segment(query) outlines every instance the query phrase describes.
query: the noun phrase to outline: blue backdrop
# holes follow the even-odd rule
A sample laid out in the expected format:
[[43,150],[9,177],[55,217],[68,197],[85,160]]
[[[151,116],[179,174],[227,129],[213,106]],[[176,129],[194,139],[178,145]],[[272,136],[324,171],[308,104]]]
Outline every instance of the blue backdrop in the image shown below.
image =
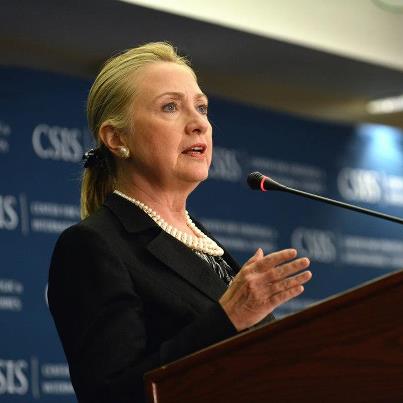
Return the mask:
[[[288,314],[381,275],[403,268],[403,252],[402,229],[396,224],[385,222],[287,194],[252,192],[245,184],[246,175],[252,171],[260,171],[287,185],[403,217],[403,133],[393,128],[363,124],[356,126],[315,122],[213,98],[210,103],[210,115],[214,129],[215,152],[209,178],[190,198],[188,209],[207,226],[242,263],[260,246],[267,252],[292,246],[311,258],[314,277],[303,295],[277,310],[277,316]],[[0,401],[5,402],[75,402],[62,349],[47,307],[46,294],[48,267],[51,253],[58,235],[63,229],[79,220],[79,191],[82,153],[92,145],[85,121],[85,100],[90,83],[84,80],[29,70],[0,68],[0,241],[1,249],[0,272]]]

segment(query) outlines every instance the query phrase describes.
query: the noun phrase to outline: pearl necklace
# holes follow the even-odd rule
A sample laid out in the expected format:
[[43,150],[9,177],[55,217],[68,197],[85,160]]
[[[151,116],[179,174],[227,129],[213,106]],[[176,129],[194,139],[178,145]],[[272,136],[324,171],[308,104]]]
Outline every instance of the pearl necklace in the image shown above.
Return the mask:
[[132,198],[117,190],[114,190],[114,193],[129,201],[137,206],[145,212],[148,216],[154,220],[154,222],[166,232],[193,250],[213,256],[222,256],[224,253],[223,249],[213,240],[203,233],[192,221],[187,210],[185,210],[185,217],[187,226],[198,236],[192,236],[170,225],[153,210],[150,207],[136,199]]

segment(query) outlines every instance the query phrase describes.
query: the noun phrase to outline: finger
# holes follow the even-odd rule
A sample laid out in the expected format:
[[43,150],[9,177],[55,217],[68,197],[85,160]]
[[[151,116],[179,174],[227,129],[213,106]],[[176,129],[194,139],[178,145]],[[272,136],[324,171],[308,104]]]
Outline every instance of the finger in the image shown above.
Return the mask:
[[286,249],[280,251],[269,254],[265,256],[257,262],[254,268],[255,272],[260,272],[265,271],[275,266],[282,264],[295,258],[298,252],[294,249]]
[[294,274],[309,267],[311,261],[305,257],[304,258],[300,258],[276,267],[272,270],[268,270],[265,274],[266,278],[270,281],[278,281]]
[[280,305],[281,305],[296,297],[301,294],[304,290],[304,288],[301,284],[297,286],[293,287],[286,290],[278,293],[270,297],[270,303],[272,307],[272,311],[273,310]]
[[271,283],[269,287],[270,288],[270,292],[274,295],[275,294],[300,285],[304,284],[309,281],[312,277],[312,273],[310,271],[306,271],[304,272],[296,275],[282,280],[274,283]]

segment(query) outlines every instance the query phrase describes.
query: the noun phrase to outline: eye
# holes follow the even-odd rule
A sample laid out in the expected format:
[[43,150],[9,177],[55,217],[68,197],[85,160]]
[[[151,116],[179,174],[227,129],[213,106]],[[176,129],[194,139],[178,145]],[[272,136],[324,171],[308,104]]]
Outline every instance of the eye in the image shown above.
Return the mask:
[[163,104],[162,110],[165,112],[172,113],[176,111],[177,109],[177,104],[175,102],[171,102],[164,105]]
[[202,114],[207,115],[208,113],[208,105],[206,104],[202,104],[204,105],[199,105],[197,106],[197,110]]

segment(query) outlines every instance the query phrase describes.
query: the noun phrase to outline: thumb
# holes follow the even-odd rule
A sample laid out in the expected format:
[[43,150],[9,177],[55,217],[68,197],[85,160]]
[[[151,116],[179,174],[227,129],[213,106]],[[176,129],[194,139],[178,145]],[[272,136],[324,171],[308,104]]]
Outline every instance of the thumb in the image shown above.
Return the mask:
[[257,261],[261,259],[264,255],[263,250],[260,248],[258,248],[255,253],[245,264],[249,264]]

